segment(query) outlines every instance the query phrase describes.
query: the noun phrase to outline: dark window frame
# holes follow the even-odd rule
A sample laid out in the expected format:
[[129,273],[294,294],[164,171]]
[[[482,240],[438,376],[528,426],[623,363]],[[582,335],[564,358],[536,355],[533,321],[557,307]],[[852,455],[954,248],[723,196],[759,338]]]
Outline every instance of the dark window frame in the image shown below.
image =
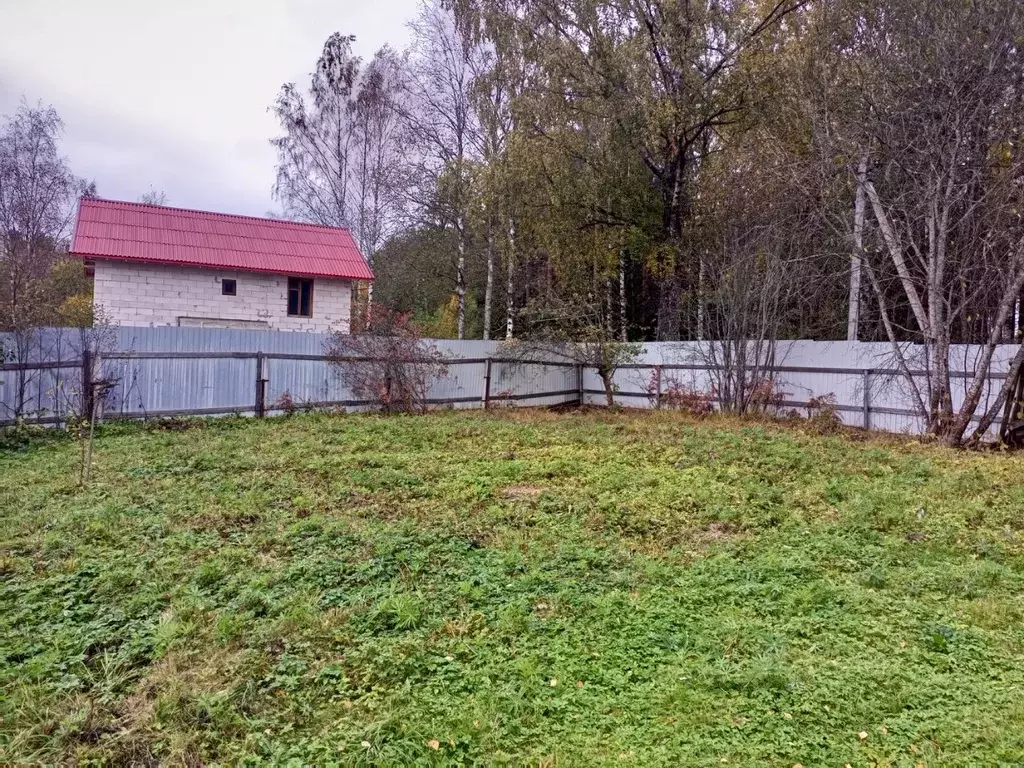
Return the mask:
[[287,314],[291,317],[302,317],[311,318],[313,314],[313,302],[314,280],[311,278],[289,277],[287,288]]
[[236,279],[221,279],[222,295],[227,296],[237,296],[237,283]]

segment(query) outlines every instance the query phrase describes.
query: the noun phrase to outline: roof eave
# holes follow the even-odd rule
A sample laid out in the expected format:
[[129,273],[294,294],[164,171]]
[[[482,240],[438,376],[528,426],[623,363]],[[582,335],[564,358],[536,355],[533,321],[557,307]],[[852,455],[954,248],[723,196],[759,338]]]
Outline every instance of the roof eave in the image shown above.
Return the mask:
[[225,264],[216,264],[149,258],[120,256],[108,254],[89,253],[71,250],[69,254],[86,259],[120,261],[125,262],[158,264],[166,266],[191,267],[207,269],[232,270],[242,272],[252,272],[262,274],[328,279],[347,280],[374,281],[375,277],[368,267],[369,276],[346,274],[333,274],[308,271],[284,271],[272,268],[255,268],[248,266]]

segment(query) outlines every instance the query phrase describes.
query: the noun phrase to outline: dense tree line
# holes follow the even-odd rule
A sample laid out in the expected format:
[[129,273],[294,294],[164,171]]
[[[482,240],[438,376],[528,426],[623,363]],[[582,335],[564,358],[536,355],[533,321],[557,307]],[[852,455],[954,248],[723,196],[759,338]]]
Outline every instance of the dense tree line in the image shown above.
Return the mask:
[[[282,90],[279,198],[296,211],[313,190],[293,184],[295,174],[332,193],[330,221],[352,225],[379,274],[375,298],[412,312],[436,329],[460,336],[545,336],[552,327],[610,340],[860,339],[890,342],[894,366],[927,372],[906,382],[933,431],[960,439],[977,408],[994,347],[1019,338],[1024,265],[1020,131],[1024,125],[1024,9],[1017,0],[951,3],[904,0],[424,0],[408,52],[381,51],[365,69],[339,36],[328,41],[313,78],[312,107],[296,111],[294,85]],[[981,345],[962,407],[954,407],[949,365],[951,343]],[[379,202],[367,218],[361,205],[368,195]],[[310,140],[338,119],[345,127]],[[322,162],[330,179],[308,172]]]

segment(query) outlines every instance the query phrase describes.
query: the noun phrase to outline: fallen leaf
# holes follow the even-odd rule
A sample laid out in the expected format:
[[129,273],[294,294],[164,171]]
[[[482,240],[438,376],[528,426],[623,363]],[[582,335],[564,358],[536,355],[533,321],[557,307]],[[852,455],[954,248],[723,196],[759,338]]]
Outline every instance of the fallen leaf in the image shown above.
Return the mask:
[[583,683],[582,681],[577,681],[576,683],[576,687],[578,688],[582,688],[584,684]]
[[361,742],[361,746],[365,748],[370,748],[372,744],[368,741],[366,741],[365,740]]
[[783,715],[784,719],[788,720],[792,720],[792,715],[789,713],[783,713]]
[[552,678],[549,683],[550,687],[554,687],[558,685],[558,681],[557,678]]
[[888,733],[888,730],[886,726],[882,726],[881,725],[880,730],[883,735]]
[[434,750],[438,750],[440,746],[440,741],[433,739],[427,742],[427,746]]
[[865,740],[868,738],[868,734],[866,731],[863,731],[859,732],[858,736],[860,740]]

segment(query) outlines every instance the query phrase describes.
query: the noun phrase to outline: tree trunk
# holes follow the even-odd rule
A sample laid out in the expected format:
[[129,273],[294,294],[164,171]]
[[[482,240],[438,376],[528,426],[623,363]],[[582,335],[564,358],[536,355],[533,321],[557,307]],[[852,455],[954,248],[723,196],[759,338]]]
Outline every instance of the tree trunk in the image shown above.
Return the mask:
[[509,247],[507,270],[506,299],[506,340],[512,340],[514,333],[514,279],[516,264],[516,234],[514,221],[510,218],[508,227]]
[[704,293],[705,289],[706,273],[705,259],[700,257],[698,268],[697,301],[696,334],[697,341],[705,341],[706,312],[706,305]]
[[486,232],[486,262],[487,268],[484,300],[483,319],[483,330],[482,337],[485,341],[490,339],[493,294],[494,272],[494,257],[492,225],[490,217],[488,217]]
[[628,342],[627,313],[626,277],[625,270],[625,248],[619,250],[619,321],[620,339],[623,343]]
[[874,213],[888,251],[895,266],[906,297],[910,305],[921,332],[927,338],[930,334],[929,323],[919,294],[913,282],[903,254],[903,250],[894,232],[888,216],[872,183],[866,180],[863,186]]
[[365,315],[363,319],[363,328],[369,327],[372,310],[373,300],[373,280],[367,282],[367,298]]
[[[1012,360],[1005,379],[996,398],[980,421],[978,426],[972,435],[969,442],[973,445],[981,441],[1005,403],[1009,406],[1010,390],[1017,385],[1022,365],[1024,361],[1024,345],[1020,345]],[[1013,410],[1007,407],[1006,414],[1009,415]],[[1004,423],[1003,429],[1008,425]]]
[[950,445],[960,445],[964,434],[978,406],[991,366],[991,362],[1003,325],[1011,311],[1014,300],[1024,288],[1024,241],[1018,245],[1013,267],[1015,272],[1013,281],[1005,290],[997,309],[997,314],[979,361],[973,378],[964,397],[963,403],[957,415],[949,422],[942,435],[943,439]]
[[601,280],[604,297],[605,333],[609,339],[615,338],[614,331],[613,296],[612,280],[609,278]]
[[602,369],[598,371],[601,378],[606,398],[606,405],[610,408],[615,406],[614,394],[613,372]]
[[460,216],[457,225],[458,242],[457,247],[456,291],[457,299],[457,338],[460,340],[464,339],[465,319],[465,298],[466,290],[465,267],[466,258],[465,249],[465,234],[464,219]]
[[660,291],[658,308],[656,336],[658,341],[678,341],[680,337],[680,322],[679,309],[680,291],[679,278],[674,264],[669,275],[660,280]]
[[864,230],[866,201],[864,185],[866,180],[868,161],[868,156],[865,152],[861,157],[857,172],[854,214],[853,235],[853,250],[851,256],[851,270],[849,284],[847,341],[857,341],[859,337],[859,330],[861,287],[862,259],[864,251]]

